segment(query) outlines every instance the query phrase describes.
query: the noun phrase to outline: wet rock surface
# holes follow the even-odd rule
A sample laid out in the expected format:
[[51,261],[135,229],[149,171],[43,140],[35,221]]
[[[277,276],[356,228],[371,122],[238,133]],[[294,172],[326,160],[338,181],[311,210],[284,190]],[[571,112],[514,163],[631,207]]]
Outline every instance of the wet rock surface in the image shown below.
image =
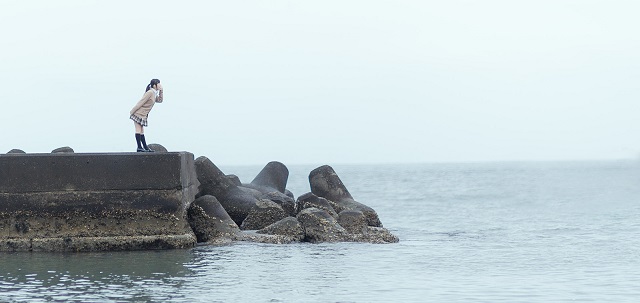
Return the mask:
[[345,229],[341,227],[331,215],[325,211],[317,208],[308,208],[301,211],[296,217],[300,223],[305,233],[305,241],[316,243],[323,242],[337,242],[344,241],[348,233]]
[[250,211],[248,215],[243,222],[240,227],[243,230],[256,230],[261,229],[287,217],[287,215],[283,209],[276,203],[269,200],[259,200],[254,208]]
[[311,188],[311,192],[316,195],[332,201],[340,201],[344,199],[353,199],[353,198],[337,174],[331,166],[325,165],[312,170],[309,175],[309,180]]
[[252,194],[244,190],[240,187],[235,187],[219,198],[220,202],[227,211],[233,220],[240,226],[244,221],[252,210],[255,208],[259,200]]
[[312,193],[307,193],[297,198],[297,206],[299,207],[299,211],[303,210],[307,208],[311,208],[313,207],[324,210],[336,219],[338,219],[338,215],[332,205],[327,199],[323,198],[317,196]]
[[280,235],[289,236],[293,238],[297,238],[300,242],[304,237],[304,230],[302,226],[298,220],[294,217],[287,217],[262,229],[257,231],[257,233],[275,235]]
[[206,157],[202,156],[195,159],[195,166],[197,177],[200,183],[199,191],[200,190],[199,195],[210,195],[214,196],[220,200],[220,197],[225,195],[231,190],[237,187],[211,160]]
[[338,223],[350,233],[355,234],[362,234],[367,232],[368,223],[367,225],[367,219],[364,214],[360,211],[354,210],[344,210],[339,214]]
[[258,232],[254,230],[248,231],[243,231],[243,241],[244,241],[273,244],[288,244],[302,241],[300,237],[294,237],[286,235],[275,235],[258,233]]
[[359,202],[355,201],[332,167],[325,165],[315,169],[310,173],[309,178],[312,193],[320,197],[322,197],[334,203],[334,209],[338,212],[345,210],[357,210],[362,212],[366,216],[368,225],[376,227],[382,227],[382,224],[376,212],[370,207]]
[[[256,232],[257,236],[251,233],[247,239],[264,243],[275,243],[273,244],[285,243],[300,242],[304,240],[304,231],[299,221],[293,217],[287,217],[264,228]],[[270,235],[267,237],[261,237],[257,235]]]
[[217,242],[227,240],[237,240],[242,238],[239,228],[227,213],[217,199],[214,196],[206,195],[195,200],[188,209],[188,220],[190,225],[193,230],[198,242]]
[[384,228],[380,227],[376,227],[368,226],[367,228],[367,232],[361,236],[356,236],[356,240],[359,242],[366,242],[379,244],[390,243],[395,243],[399,242],[399,238],[391,233],[390,231]]
[[260,195],[260,199],[264,199],[272,201],[279,205],[286,213],[289,216],[295,216],[296,212],[296,203],[293,198],[279,192],[271,192]]
[[197,176],[200,183],[198,196],[209,195],[216,197],[235,223],[240,226],[251,210],[255,207],[258,200],[253,194],[242,189],[234,183],[233,179],[228,177],[216,166],[207,158],[202,156],[195,159],[195,167]]

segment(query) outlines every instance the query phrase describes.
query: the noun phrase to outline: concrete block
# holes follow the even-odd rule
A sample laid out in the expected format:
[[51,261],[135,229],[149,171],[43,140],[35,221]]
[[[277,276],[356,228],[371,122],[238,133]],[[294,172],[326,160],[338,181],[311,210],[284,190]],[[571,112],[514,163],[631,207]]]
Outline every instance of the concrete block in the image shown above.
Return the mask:
[[77,251],[178,248],[195,245],[196,241],[186,217],[188,205],[195,199],[199,184],[195,171],[193,154],[185,152],[165,153],[41,154],[12,154],[0,155],[0,251]]

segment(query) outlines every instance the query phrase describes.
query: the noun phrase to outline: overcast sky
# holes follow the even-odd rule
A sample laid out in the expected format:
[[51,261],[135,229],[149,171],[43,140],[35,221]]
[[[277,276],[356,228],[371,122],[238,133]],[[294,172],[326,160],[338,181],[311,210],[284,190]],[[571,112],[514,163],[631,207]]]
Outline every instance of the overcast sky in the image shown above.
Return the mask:
[[640,153],[640,17],[640,1],[549,0],[341,1],[62,1],[0,0],[0,99],[3,114],[0,123],[0,154],[17,147],[28,152],[48,152],[60,146],[71,146],[77,152],[112,152],[135,151],[134,126],[128,115],[151,78],[159,78],[165,88],[165,101],[152,109],[146,134],[148,142],[160,143],[172,151],[187,150],[223,165],[262,164],[275,160],[288,164],[308,164],[616,159],[636,159]]

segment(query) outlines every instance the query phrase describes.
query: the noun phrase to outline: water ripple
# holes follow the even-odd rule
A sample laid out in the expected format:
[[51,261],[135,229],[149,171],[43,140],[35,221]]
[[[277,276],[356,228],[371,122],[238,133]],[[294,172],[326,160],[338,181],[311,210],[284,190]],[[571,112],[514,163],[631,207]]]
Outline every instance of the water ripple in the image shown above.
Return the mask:
[[[640,253],[640,205],[640,174],[635,167],[626,167],[617,162],[597,163],[588,164],[446,164],[394,166],[353,166],[336,169],[354,197],[376,209],[385,226],[400,237],[401,243],[386,245],[351,243],[275,245],[251,243],[237,243],[219,246],[199,246],[189,250],[63,254],[33,253],[3,253],[0,259],[0,302],[273,302],[575,302],[635,302],[640,295],[640,277],[637,264]],[[308,192],[307,173],[314,167],[290,167],[295,194]],[[261,167],[249,167],[228,172],[238,174],[242,180],[254,177]]]

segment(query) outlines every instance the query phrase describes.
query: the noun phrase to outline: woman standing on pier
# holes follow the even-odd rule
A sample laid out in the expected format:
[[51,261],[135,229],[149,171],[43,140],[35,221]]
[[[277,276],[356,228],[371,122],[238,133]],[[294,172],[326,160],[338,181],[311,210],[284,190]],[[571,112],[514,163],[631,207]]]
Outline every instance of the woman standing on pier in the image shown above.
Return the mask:
[[153,152],[153,150],[149,149],[146,143],[144,133],[144,129],[147,125],[147,121],[148,115],[156,102],[159,103],[163,102],[163,88],[158,79],[152,79],[146,88],[146,90],[140,101],[136,104],[130,112],[130,119],[134,121],[135,129],[135,134],[137,145],[137,152]]

